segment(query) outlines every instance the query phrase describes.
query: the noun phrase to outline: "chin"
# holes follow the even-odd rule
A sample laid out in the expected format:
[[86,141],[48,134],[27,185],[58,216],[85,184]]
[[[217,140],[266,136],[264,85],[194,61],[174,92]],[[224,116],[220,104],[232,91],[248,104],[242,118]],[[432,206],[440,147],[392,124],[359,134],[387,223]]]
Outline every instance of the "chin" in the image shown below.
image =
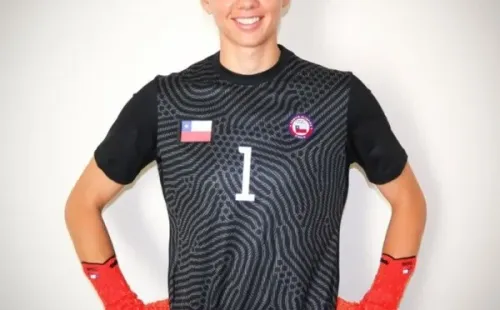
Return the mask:
[[238,41],[233,41],[239,46],[249,48],[253,48],[261,46],[267,41],[265,40],[256,40],[258,41],[252,40],[236,40]]
[[243,47],[252,48],[261,46],[268,42],[270,40],[271,36],[259,35],[254,35],[250,36],[244,35],[236,35],[231,38],[232,42],[237,45]]

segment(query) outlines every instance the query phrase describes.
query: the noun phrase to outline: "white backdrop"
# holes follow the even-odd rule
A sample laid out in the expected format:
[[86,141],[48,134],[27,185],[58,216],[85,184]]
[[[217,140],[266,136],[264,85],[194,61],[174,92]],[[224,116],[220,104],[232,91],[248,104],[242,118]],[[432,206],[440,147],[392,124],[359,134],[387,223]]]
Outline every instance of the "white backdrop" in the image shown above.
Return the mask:
[[[217,34],[210,18],[203,13],[198,1],[154,0],[143,1],[3,0],[0,5],[0,137],[2,142],[0,190],[1,216],[0,309],[83,310],[100,309],[98,299],[80,269],[64,224],[63,210],[69,191],[119,111],[132,94],[157,74],[169,74],[203,58],[218,48]],[[500,126],[494,123],[500,114],[500,2],[493,0],[457,1],[387,1],[295,0],[282,25],[281,42],[301,57],[335,68],[354,71],[374,92],[382,104],[396,133],[409,152],[411,162],[426,194],[429,207],[429,217],[418,269],[408,290],[401,310],[441,310],[500,309],[499,281],[500,207],[498,176],[499,172]],[[105,213],[125,273],[132,287],[147,301],[167,297],[168,221],[156,170],[148,169],[131,189],[120,196]],[[376,269],[389,214],[386,203],[357,170],[351,170],[352,183],[342,229],[340,295],[353,299],[359,299],[370,284]]]

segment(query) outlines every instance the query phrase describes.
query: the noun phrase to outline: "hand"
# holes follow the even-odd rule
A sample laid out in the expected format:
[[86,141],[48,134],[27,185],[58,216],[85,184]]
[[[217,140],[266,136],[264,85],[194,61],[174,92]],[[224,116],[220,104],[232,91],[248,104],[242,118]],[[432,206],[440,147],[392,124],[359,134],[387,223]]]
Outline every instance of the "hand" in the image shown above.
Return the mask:
[[358,307],[360,307],[359,303],[347,301],[339,297],[338,296],[337,303],[337,310],[357,310],[361,309]]
[[170,310],[170,303],[169,299],[165,299],[165,300],[158,301],[153,303],[146,304],[144,307],[145,310]]
[[114,303],[105,305],[105,310],[143,310],[144,308],[144,304],[141,300],[136,297],[128,297],[121,299],[118,301]]
[[381,306],[363,301],[360,303],[347,301],[339,297],[337,300],[337,310],[398,310],[396,309],[391,309],[385,308]]
[[384,306],[367,301],[364,299],[360,301],[360,305],[359,310],[398,310],[398,308],[388,306]]
[[389,309],[378,305],[363,303],[361,303],[357,309],[362,310],[398,310],[396,309]]
[[361,308],[363,310],[398,310],[401,299],[402,299],[407,285],[415,268],[416,262],[416,257],[412,257],[396,259],[387,254],[383,254],[381,260],[377,273],[371,287],[360,302]]

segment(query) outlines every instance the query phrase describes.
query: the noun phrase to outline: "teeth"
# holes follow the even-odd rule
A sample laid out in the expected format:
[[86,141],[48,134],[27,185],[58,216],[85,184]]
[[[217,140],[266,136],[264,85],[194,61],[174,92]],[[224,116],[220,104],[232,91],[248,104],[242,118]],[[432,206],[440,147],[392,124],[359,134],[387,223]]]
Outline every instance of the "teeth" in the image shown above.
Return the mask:
[[249,25],[253,24],[259,21],[261,19],[258,17],[254,17],[250,18],[237,18],[236,20],[237,22],[242,24]]

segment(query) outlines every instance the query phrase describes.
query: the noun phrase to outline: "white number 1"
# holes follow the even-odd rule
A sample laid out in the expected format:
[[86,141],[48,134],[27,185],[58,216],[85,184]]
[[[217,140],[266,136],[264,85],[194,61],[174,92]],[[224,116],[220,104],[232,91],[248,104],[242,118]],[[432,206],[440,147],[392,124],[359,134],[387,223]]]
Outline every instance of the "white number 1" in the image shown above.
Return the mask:
[[242,189],[241,193],[235,195],[237,201],[255,201],[255,195],[249,193],[250,189],[251,155],[252,151],[252,147],[243,147],[239,146],[238,151],[244,155],[243,167],[242,180]]

